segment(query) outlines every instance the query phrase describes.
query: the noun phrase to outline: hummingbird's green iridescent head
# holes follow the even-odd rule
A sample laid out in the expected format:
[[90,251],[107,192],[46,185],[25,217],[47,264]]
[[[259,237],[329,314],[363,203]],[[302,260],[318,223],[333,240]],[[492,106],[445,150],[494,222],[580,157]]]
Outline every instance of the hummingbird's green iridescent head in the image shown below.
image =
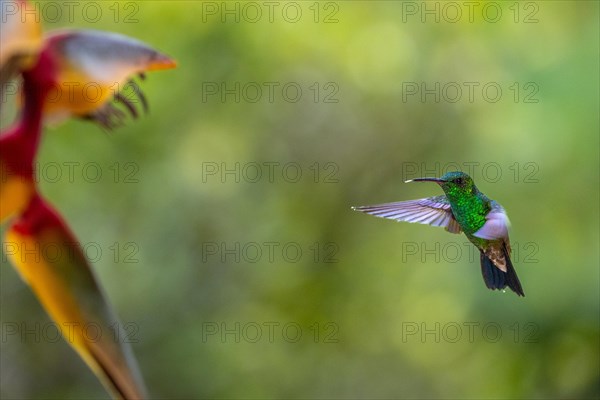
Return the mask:
[[478,194],[479,192],[472,179],[468,174],[460,171],[452,171],[445,174],[440,178],[416,178],[406,182],[417,181],[431,181],[439,184],[450,200],[458,199],[459,197]]

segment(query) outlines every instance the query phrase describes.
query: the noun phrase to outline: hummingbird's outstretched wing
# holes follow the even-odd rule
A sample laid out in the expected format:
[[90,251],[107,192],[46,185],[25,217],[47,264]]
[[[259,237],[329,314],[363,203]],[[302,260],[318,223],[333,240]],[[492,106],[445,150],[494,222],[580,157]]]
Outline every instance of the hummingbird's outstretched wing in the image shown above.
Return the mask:
[[109,304],[82,249],[63,220],[52,207],[36,193],[28,207],[7,232],[4,246],[10,259],[21,276],[31,287],[42,305],[54,321],[66,340],[79,354],[116,398],[131,399],[146,398],[146,391],[134,357],[120,323]]
[[452,213],[451,206],[445,195],[421,199],[375,205],[352,207],[353,210],[362,212],[379,217],[384,218],[414,223],[428,224],[434,226],[445,227],[447,231],[458,234],[461,233],[461,228]]

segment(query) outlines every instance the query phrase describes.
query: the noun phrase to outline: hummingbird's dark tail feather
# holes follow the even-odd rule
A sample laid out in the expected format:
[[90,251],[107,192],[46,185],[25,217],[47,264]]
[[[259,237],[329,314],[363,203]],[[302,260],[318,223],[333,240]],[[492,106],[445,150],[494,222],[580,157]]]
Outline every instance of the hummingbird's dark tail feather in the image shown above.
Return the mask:
[[492,290],[500,290],[506,287],[505,277],[505,273],[497,268],[489,258],[482,252],[480,252],[481,269],[484,281],[487,287]]
[[506,246],[506,243],[503,243],[503,251],[506,261],[507,266],[506,279],[507,286],[514,292],[518,295],[524,297],[525,295],[520,282],[511,261],[509,252]]
[[525,295],[511,261],[505,245],[504,244],[503,250],[507,263],[507,272],[504,272],[495,266],[491,259],[490,259],[482,252],[480,253],[481,269],[484,281],[487,287],[492,290],[501,290],[508,286],[513,291],[518,295],[524,297]]

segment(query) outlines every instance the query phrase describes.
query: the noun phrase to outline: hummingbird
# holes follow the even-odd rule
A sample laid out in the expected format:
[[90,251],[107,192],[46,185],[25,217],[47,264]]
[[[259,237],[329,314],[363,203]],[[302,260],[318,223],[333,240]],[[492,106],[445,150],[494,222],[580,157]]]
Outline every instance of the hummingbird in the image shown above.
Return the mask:
[[353,210],[362,212],[383,218],[442,227],[449,232],[457,234],[464,232],[469,241],[480,251],[481,270],[485,284],[490,290],[503,290],[507,286],[519,296],[525,295],[510,258],[511,250],[508,232],[510,223],[504,208],[497,202],[490,199],[477,188],[472,178],[466,173],[459,171],[451,171],[438,178],[417,178],[404,182],[436,182],[446,194],[422,199],[367,206],[352,207]]

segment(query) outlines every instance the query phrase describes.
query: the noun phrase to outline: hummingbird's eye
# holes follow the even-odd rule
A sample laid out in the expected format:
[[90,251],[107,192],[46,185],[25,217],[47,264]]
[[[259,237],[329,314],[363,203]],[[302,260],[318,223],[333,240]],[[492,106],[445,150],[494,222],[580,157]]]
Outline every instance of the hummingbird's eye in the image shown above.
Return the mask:
[[465,182],[464,181],[463,178],[457,178],[455,181],[456,184],[461,185]]

